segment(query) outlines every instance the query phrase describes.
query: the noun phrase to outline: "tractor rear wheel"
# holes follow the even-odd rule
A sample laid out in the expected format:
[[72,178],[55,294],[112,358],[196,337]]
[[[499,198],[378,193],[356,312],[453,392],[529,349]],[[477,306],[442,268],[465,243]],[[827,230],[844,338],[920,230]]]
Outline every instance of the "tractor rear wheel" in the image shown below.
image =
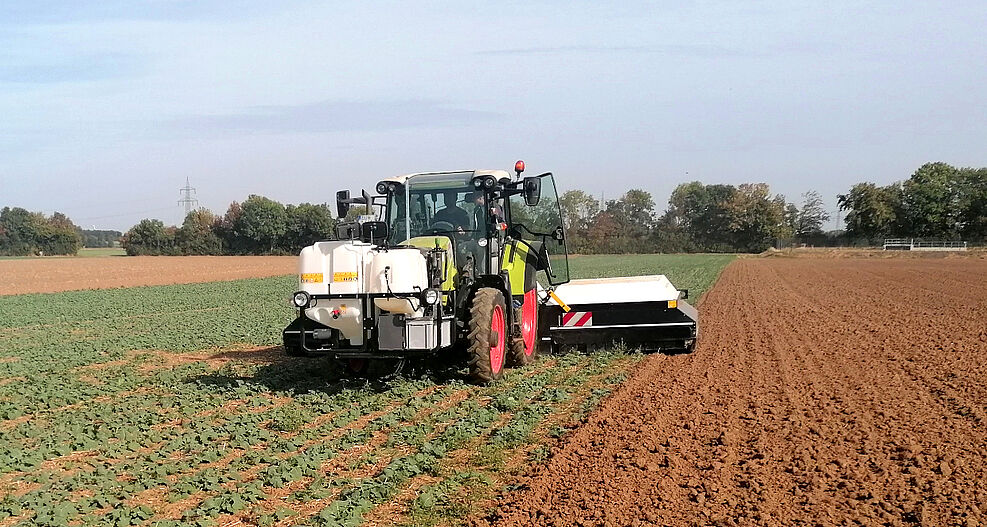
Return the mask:
[[484,384],[497,380],[502,377],[507,351],[507,334],[506,311],[504,296],[499,290],[492,288],[479,288],[476,293],[470,307],[469,329],[467,337],[469,348],[469,369],[471,377],[477,382]]
[[532,290],[524,294],[519,320],[521,332],[520,336],[512,339],[508,361],[511,366],[522,366],[532,363],[537,358],[539,341],[538,334],[538,306],[536,290]]

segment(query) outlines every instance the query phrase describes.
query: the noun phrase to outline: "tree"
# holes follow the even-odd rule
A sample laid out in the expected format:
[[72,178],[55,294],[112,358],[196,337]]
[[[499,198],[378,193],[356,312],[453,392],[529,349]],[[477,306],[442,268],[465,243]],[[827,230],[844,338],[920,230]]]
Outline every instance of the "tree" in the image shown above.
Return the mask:
[[896,211],[901,207],[899,199],[901,193],[896,191],[897,186],[879,187],[872,183],[858,183],[853,186],[847,194],[838,195],[838,203],[841,210],[848,211],[845,219],[846,233],[850,239],[857,239],[874,240],[894,234],[899,223]]
[[595,215],[599,212],[600,206],[599,201],[583,190],[571,190],[564,193],[559,199],[559,204],[567,236],[567,244],[570,251],[576,253],[590,252],[592,250],[587,243],[587,231]]
[[676,253],[693,252],[697,250],[697,245],[690,234],[681,223],[677,220],[675,216],[667,212],[658,218],[651,236],[651,243],[657,252],[666,253]]
[[287,222],[286,231],[282,248],[290,252],[299,252],[303,248],[320,241],[332,238],[336,223],[327,204],[317,204],[303,203],[296,206],[290,204],[286,208],[286,216]]
[[723,252],[735,250],[730,226],[731,222],[731,214],[728,205],[737,191],[734,186],[721,184],[705,185],[697,181],[678,185],[669,199],[669,207],[661,224],[667,229],[678,227],[688,234],[694,247],[702,251]]
[[572,230],[580,230],[586,228],[594,215],[600,210],[600,204],[598,200],[586,192],[581,190],[570,190],[562,194],[559,200],[559,204],[561,211],[563,222],[567,231]]
[[972,168],[964,168],[959,170],[959,192],[960,196],[958,205],[959,209],[958,215],[959,231],[962,237],[967,240],[987,240],[987,168],[976,169]]
[[0,255],[16,256],[41,255],[76,255],[81,245],[81,238],[78,227],[64,214],[57,212],[46,218],[43,214],[19,208],[6,207],[0,211]]
[[798,239],[804,239],[822,234],[822,225],[831,218],[825,210],[825,206],[819,193],[814,191],[809,191],[802,194],[803,199],[801,208],[791,207],[795,210],[790,211],[794,214],[791,226],[793,236]]
[[771,197],[768,185],[763,183],[739,185],[727,206],[730,216],[730,229],[736,249],[747,252],[760,252],[772,246],[776,238],[784,238],[790,235],[790,231],[785,222],[785,210],[786,202],[782,196]]
[[280,203],[259,195],[250,195],[246,201],[241,205],[242,212],[234,225],[234,231],[235,235],[245,241],[249,251],[254,254],[273,253],[278,245],[285,236],[287,228],[287,214],[284,206]]
[[606,211],[601,211],[595,215],[586,230],[585,237],[585,245],[587,252],[594,253],[612,254],[622,252],[622,248],[618,241],[620,234],[620,227],[610,212]]
[[606,211],[607,218],[601,218],[600,213],[594,218],[594,222],[605,220],[612,221],[615,230],[613,238],[609,244],[609,252],[643,253],[652,251],[650,235],[655,223],[655,204],[650,193],[639,189],[631,189],[618,199],[607,202]]
[[177,229],[175,236],[175,244],[180,253],[186,255],[217,255],[222,254],[222,242],[213,229],[217,219],[215,215],[205,208],[189,212],[185,219],[181,228]]
[[160,255],[174,253],[174,233],[170,237],[162,221],[155,219],[144,219],[125,233],[122,239],[122,244],[128,255]]
[[57,255],[76,255],[82,246],[82,237],[77,226],[64,214],[56,212],[44,222],[38,240],[38,245],[42,254]]
[[910,236],[953,239],[958,237],[960,222],[960,174],[957,169],[945,163],[937,162],[924,164],[903,184],[903,209]]
[[4,207],[0,212],[0,254],[10,256],[25,256],[37,254],[39,250],[38,241],[45,222],[43,215],[36,213],[32,213],[22,208],[16,207]]

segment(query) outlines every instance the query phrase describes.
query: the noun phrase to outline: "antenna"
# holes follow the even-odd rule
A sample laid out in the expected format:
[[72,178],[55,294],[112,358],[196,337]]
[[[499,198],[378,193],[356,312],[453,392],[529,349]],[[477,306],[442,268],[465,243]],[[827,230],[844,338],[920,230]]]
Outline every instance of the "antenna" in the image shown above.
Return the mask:
[[196,192],[195,188],[191,187],[187,176],[185,187],[181,188],[180,191],[182,195],[182,199],[178,200],[178,203],[184,206],[185,216],[187,216],[198,204],[198,200],[192,196]]

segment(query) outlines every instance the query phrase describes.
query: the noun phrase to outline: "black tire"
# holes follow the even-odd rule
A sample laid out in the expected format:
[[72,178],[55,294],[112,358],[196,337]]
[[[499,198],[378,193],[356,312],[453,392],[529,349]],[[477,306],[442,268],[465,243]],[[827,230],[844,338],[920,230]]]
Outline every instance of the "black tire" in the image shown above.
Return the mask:
[[371,359],[354,359],[344,359],[346,371],[348,375],[361,377],[369,374],[370,367],[371,363]]
[[[479,288],[476,293],[470,306],[469,330],[467,336],[470,375],[476,383],[485,384],[492,382],[502,377],[508,351],[505,301],[502,292],[493,288]],[[499,310],[499,333],[493,329],[496,324]],[[498,347],[500,351],[498,358],[497,353]]]

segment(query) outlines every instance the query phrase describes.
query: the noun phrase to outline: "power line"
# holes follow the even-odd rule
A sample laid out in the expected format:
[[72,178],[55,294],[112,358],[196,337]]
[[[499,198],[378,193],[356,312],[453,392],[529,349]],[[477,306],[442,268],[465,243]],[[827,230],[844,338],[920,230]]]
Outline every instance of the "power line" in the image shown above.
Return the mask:
[[79,221],[111,218],[144,214],[169,210],[174,210],[174,206],[170,206],[168,207],[139,211],[108,215],[74,218],[72,219]]

